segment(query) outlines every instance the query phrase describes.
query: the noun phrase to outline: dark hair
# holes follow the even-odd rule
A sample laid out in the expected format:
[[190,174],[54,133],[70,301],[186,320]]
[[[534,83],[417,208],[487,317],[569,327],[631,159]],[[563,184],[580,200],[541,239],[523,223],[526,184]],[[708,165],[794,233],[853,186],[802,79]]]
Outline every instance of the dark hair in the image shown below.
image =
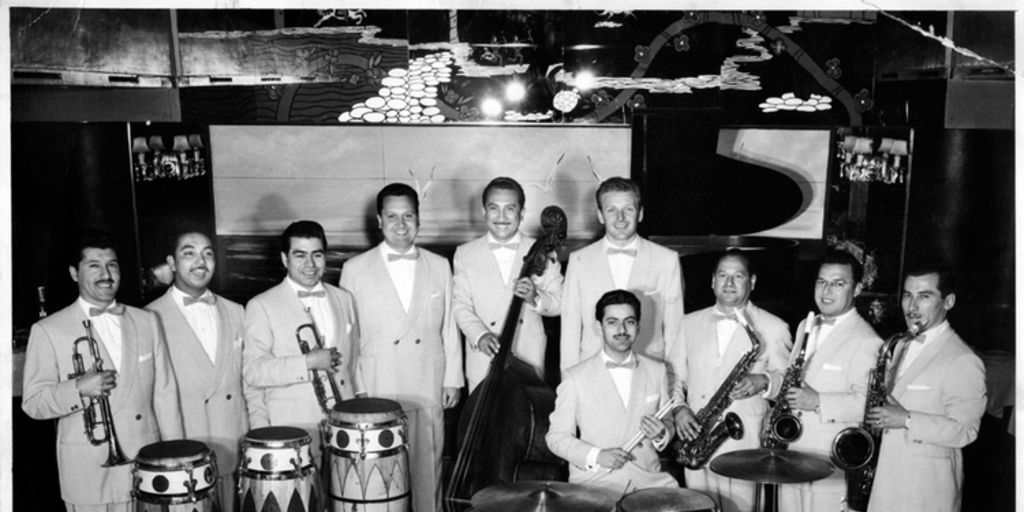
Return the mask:
[[325,253],[327,249],[327,243],[325,233],[323,228],[319,223],[309,220],[301,220],[291,223],[282,234],[280,240],[281,252],[287,255],[290,250],[291,238],[310,239],[320,239]]
[[167,254],[173,256],[176,252],[177,248],[183,237],[190,234],[200,234],[208,238],[212,244],[214,239],[202,228],[197,224],[191,222],[176,226],[173,230],[169,231],[168,235],[166,239]]
[[840,250],[829,250],[822,259],[819,267],[826,265],[846,265],[851,267],[854,283],[861,283],[863,276],[863,268],[861,264],[853,255],[848,252]]
[[906,273],[906,277],[920,277],[932,274],[936,274],[938,278],[937,287],[944,298],[950,294],[955,293],[956,285],[956,278],[954,269],[948,265],[928,263],[929,264],[922,264],[911,267]]
[[599,209],[602,208],[601,199],[602,195],[609,192],[633,192],[637,200],[637,209],[642,208],[642,197],[639,186],[631,180],[619,177],[612,177],[601,183],[596,192],[595,196]]
[[87,227],[80,231],[74,239],[67,256],[69,266],[74,267],[78,267],[84,256],[84,252],[87,248],[110,249],[116,253],[118,248],[116,237],[109,232],[102,229],[91,227]]
[[525,194],[523,188],[518,182],[511,178],[505,177],[497,177],[487,184],[483,192],[482,197],[482,205],[486,208],[487,204],[487,200],[490,193],[495,190],[506,190],[514,192],[517,196],[520,209],[525,208]]
[[641,305],[639,299],[632,293],[625,290],[617,289],[605,293],[598,301],[596,305],[595,316],[598,321],[602,321],[604,316],[606,306],[619,305],[629,305],[633,307],[636,319],[639,321],[641,316]]
[[418,194],[413,188],[406,184],[402,183],[392,183],[385,186],[378,194],[376,200],[376,211],[379,216],[382,211],[385,197],[400,197],[404,196],[410,198],[413,204],[416,215],[419,216],[419,199]]
[[735,248],[731,248],[722,253],[722,254],[717,261],[716,266],[720,265],[722,261],[728,258],[732,258],[740,261],[744,266],[748,275],[753,276],[755,273],[753,266],[749,257],[742,250]]

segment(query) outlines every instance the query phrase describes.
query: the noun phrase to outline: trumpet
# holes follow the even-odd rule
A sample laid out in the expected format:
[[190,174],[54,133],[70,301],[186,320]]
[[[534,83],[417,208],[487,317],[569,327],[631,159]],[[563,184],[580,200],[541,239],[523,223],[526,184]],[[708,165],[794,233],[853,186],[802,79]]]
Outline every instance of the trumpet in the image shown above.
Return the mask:
[[[126,464],[130,462],[121,449],[117,436],[110,407],[108,396],[90,397],[90,402],[83,412],[86,436],[92,445],[97,446],[106,442],[108,449],[108,456],[102,467],[111,467]],[[74,373],[68,375],[68,379],[76,379],[86,374],[85,366],[78,343],[87,342],[94,364],[94,371],[99,372],[104,371],[97,341],[93,338],[91,328],[91,321],[87,319],[82,322],[86,332],[85,336],[77,338],[73,343],[73,349],[72,360]],[[103,429],[103,435],[100,439],[95,436],[95,428],[100,425]],[[97,407],[99,411],[97,419]]]
[[[296,338],[302,354],[307,354],[312,350],[309,344],[302,337],[302,332],[307,329],[310,331],[316,344],[316,349],[323,349],[323,339],[318,329],[309,307],[304,307],[309,323],[301,324],[296,330]],[[331,408],[327,406],[329,398],[318,371],[312,369],[313,377],[312,382],[318,403],[325,416],[330,414]],[[329,383],[335,404],[340,403],[342,400],[340,391],[336,382],[332,376],[324,372]]]

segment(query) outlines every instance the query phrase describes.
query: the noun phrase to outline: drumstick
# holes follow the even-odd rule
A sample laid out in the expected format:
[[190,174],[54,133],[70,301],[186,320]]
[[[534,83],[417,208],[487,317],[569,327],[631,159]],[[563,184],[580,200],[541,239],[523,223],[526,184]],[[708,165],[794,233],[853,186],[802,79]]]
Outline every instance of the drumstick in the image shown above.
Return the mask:
[[[668,413],[678,405],[677,397],[673,397],[668,401],[655,413],[654,417],[659,420],[663,419]],[[644,435],[643,431],[641,430],[626,443],[619,448],[627,452],[631,451],[643,439]]]
[[[654,415],[656,419],[660,420],[675,408],[679,403],[676,397],[672,397],[669,401],[664,404]],[[619,447],[624,451],[629,452],[642,440],[645,435],[642,430],[641,430],[626,443]],[[608,473],[612,471],[612,468],[604,468],[604,472]],[[669,435],[667,431],[665,435]]]

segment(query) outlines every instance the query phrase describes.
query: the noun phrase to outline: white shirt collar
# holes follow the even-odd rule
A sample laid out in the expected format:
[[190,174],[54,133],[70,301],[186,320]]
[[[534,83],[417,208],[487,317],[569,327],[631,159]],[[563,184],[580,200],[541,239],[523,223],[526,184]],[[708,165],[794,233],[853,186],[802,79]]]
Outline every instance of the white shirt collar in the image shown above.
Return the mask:
[[714,309],[715,313],[722,316],[727,316],[735,314],[735,309],[739,309],[747,312],[750,301],[748,300],[739,308],[732,308],[730,307],[728,312],[724,311],[719,303],[715,302]]
[[924,337],[923,344],[926,345],[938,338],[941,335],[950,327],[948,320],[944,320],[939,324],[931,328],[926,330],[923,334]]
[[521,242],[521,234],[517,231],[511,239],[506,242],[501,242],[494,238],[494,236],[488,231],[486,236],[489,243],[513,244],[517,244]]
[[286,276],[286,281],[291,288],[297,293],[300,291],[305,291],[314,292],[323,291],[324,289],[322,284],[322,280],[317,282],[317,283],[313,288],[308,290],[303,286],[299,284],[290,278],[290,276]]
[[413,245],[410,248],[406,253],[401,253],[396,250],[390,246],[387,242],[383,242],[380,244],[381,250],[381,254],[387,262],[387,255],[392,254],[398,255],[407,254],[415,254],[418,250],[417,246]]
[[[171,287],[171,291],[172,297],[177,304],[183,306],[184,304],[184,298],[189,295],[180,289],[176,286],[172,284]],[[212,292],[207,288],[201,295],[198,299],[201,299],[210,296],[212,296]]]
[[837,326],[841,323],[852,317],[856,313],[856,309],[855,307],[844,313],[833,318],[836,320],[834,325]]
[[[603,361],[607,363],[607,362],[618,363],[607,354],[602,347],[601,354]],[[627,357],[622,361],[622,364],[628,363],[632,363],[635,358],[635,353],[631,350]]]
[[[81,296],[79,296],[77,302],[84,313],[88,317],[90,314],[90,308],[98,308],[100,307],[89,302]],[[106,308],[114,307],[118,305],[115,298]]]
[[605,235],[602,239],[602,243],[604,244],[604,249],[606,250],[613,247],[619,249],[636,249],[639,254],[640,236],[638,235],[634,235],[633,239],[628,243],[624,246],[620,247],[615,244]]

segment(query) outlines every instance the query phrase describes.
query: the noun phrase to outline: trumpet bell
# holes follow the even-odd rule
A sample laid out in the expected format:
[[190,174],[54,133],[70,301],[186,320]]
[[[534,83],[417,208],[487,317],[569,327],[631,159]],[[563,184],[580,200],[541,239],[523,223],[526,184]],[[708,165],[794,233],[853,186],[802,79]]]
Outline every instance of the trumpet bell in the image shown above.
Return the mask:
[[875,454],[875,440],[865,429],[858,427],[849,427],[842,431],[834,438],[831,449],[831,460],[840,468],[846,470],[858,469],[869,463]]
[[786,444],[790,444],[798,440],[802,434],[802,423],[799,418],[791,414],[783,414],[773,419],[770,427],[772,436],[778,441]]

